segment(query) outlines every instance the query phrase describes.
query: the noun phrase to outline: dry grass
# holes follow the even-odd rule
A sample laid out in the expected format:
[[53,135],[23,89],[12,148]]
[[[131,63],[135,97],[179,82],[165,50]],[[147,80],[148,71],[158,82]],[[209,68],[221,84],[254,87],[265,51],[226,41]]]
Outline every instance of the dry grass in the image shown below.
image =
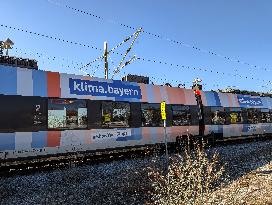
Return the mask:
[[149,175],[152,182],[153,187],[152,200],[151,204],[158,204],[163,205],[169,204],[173,205],[192,204],[202,204],[206,203],[209,196],[218,184],[222,175],[224,171],[224,167],[219,164],[219,155],[216,153],[209,159],[206,153],[200,145],[195,144],[194,149],[190,150],[189,145],[181,155],[175,155],[171,157],[169,163],[167,172],[165,172],[160,169],[151,167],[149,169]]
[[270,163],[253,171],[245,175],[239,179],[227,186],[219,189],[212,193],[209,200],[208,199],[207,204],[222,204],[226,205],[226,204],[230,205],[235,204],[262,205],[267,204],[267,205],[272,205],[272,163]]
[[153,188],[152,195],[152,202],[149,204],[170,205],[181,205],[186,204],[198,205],[202,204],[213,205],[232,205],[236,204],[257,205],[264,205],[262,204],[272,205],[272,164],[271,162],[262,167],[248,173],[234,181],[229,181],[229,179],[224,172],[224,165],[220,165],[218,153],[215,153],[209,158],[202,146],[195,144],[192,151],[188,146],[181,155],[174,155],[170,157],[167,171],[157,167],[149,167],[149,177],[152,183]]

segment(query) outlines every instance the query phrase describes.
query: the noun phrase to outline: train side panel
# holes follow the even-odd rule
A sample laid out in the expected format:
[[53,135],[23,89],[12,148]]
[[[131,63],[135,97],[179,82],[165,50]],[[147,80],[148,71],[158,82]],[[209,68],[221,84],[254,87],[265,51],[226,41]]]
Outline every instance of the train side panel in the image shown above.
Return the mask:
[[[268,116],[270,122],[260,122],[266,119],[262,119],[262,110],[272,110],[272,102],[271,98],[267,97],[253,96],[245,95],[241,95],[226,93],[219,93],[211,91],[202,91],[202,100],[204,108],[205,128],[204,135],[208,136],[212,134],[216,134],[219,140],[221,135],[224,138],[255,136],[267,134],[272,133],[272,128],[270,113]],[[212,119],[214,113],[210,111],[211,109],[216,110],[224,110],[225,114],[225,120],[221,125],[213,124]],[[237,123],[231,121],[230,116],[231,110],[240,110],[241,115],[242,119],[243,119],[241,123],[237,122]],[[248,113],[250,110],[254,110],[254,112],[258,112],[256,123],[249,123],[254,119],[250,117]]]
[[[72,153],[82,151],[99,151],[130,147],[152,145],[160,143],[164,143],[164,128],[160,127],[146,127],[142,128],[127,128],[103,129],[81,130],[50,131],[30,132],[0,133],[0,159],[11,159],[59,154],[64,153]],[[166,127],[167,141],[170,142],[175,142],[177,136],[190,134],[188,128],[178,127]],[[192,134],[198,132],[198,126],[190,126]]]
[[[84,76],[37,70],[31,70],[12,67],[0,66],[0,108],[1,112],[0,127],[0,159],[11,159],[59,154],[81,151],[91,151],[124,148],[129,147],[151,145],[159,143],[164,143],[164,127],[141,127],[141,122],[136,122],[137,126],[128,128],[103,128],[98,124],[88,124],[89,129],[72,130],[54,129],[48,129],[48,99],[80,99],[92,102],[97,101],[104,101],[136,103],[153,103],[158,104],[165,100],[167,105],[174,104],[196,106],[196,102],[194,94],[192,90],[162,86],[158,86],[112,80],[108,80]],[[177,136],[184,135],[198,135],[199,128],[197,124],[182,126],[171,126],[171,120],[167,119],[168,126],[166,130],[168,142],[175,142]],[[88,117],[92,116],[92,111],[88,112]],[[97,111],[95,115],[100,115]]]

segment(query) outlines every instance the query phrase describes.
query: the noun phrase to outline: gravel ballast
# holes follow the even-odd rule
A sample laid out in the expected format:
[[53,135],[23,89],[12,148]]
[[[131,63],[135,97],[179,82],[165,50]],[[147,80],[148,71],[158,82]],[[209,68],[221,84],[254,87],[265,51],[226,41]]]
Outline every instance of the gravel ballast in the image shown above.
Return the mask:
[[[19,175],[8,177],[0,177],[0,203],[3,204],[146,204],[150,199],[150,185],[147,173],[146,168],[151,166],[155,163],[160,164],[161,160],[154,161],[153,157],[148,156],[144,158],[129,159],[91,165],[82,165],[77,167],[41,172],[36,172],[32,174],[24,175]],[[252,142],[242,144],[218,146],[209,149],[210,152],[218,151],[221,161],[225,163],[226,175],[233,181],[250,172],[272,162],[272,140]]]

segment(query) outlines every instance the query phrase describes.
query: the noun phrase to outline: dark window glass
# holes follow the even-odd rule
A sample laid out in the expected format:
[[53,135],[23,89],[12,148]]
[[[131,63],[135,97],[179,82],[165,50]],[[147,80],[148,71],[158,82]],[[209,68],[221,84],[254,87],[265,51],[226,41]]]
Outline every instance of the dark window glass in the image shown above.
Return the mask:
[[189,106],[181,105],[173,105],[172,107],[173,119],[173,123],[172,121],[173,126],[190,125],[191,123],[191,117],[190,108]]
[[48,102],[48,128],[51,129],[74,129],[87,128],[87,112],[86,101],[84,100],[61,99],[49,99]]
[[269,109],[261,109],[261,122],[264,123],[270,123],[271,121],[271,115],[269,111]]
[[211,112],[212,120],[211,124],[220,125],[226,124],[225,123],[226,119],[226,115],[223,107],[211,107]]
[[87,101],[87,106],[88,124],[88,129],[97,129],[101,128],[102,124],[101,116],[102,117],[101,113],[102,107],[102,101],[94,100],[91,100]]
[[242,109],[240,108],[229,108],[229,110],[228,115],[230,120],[230,124],[238,124],[243,122],[242,113]]
[[200,108],[196,105],[190,105],[191,121],[191,125],[199,125],[200,117],[202,120],[202,116],[198,116],[202,113],[200,113]]
[[247,108],[248,118],[248,123],[251,124],[255,124],[259,122],[259,114],[258,110],[253,108],[249,108],[248,110]]
[[130,105],[129,103],[121,102],[102,102],[102,127],[129,127],[130,113]]
[[45,130],[47,129],[47,101],[45,98],[29,96],[16,96],[0,95],[0,128],[1,132],[11,132],[22,131],[27,132]]
[[272,123],[272,110],[269,110],[269,121],[267,122]]
[[142,126],[151,127],[158,127],[163,126],[163,122],[161,118],[160,104],[143,104],[141,105],[142,115]]

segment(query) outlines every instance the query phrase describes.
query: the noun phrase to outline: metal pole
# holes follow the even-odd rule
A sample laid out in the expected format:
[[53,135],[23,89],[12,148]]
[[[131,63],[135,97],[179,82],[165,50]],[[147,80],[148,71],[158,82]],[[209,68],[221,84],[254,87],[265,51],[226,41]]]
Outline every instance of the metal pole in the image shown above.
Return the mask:
[[108,45],[106,41],[104,43],[104,67],[105,75],[105,79],[108,79],[108,62],[107,57],[108,53],[107,49],[108,51]]
[[167,162],[167,168],[168,166],[168,162],[169,158],[168,153],[167,138],[166,125],[166,120],[164,120],[164,133],[165,147],[166,156]]
[[164,135],[165,145],[166,159],[167,175],[167,193],[169,198],[169,186],[170,182],[169,173],[169,157],[168,152],[167,139],[166,124],[166,120],[164,120]]

